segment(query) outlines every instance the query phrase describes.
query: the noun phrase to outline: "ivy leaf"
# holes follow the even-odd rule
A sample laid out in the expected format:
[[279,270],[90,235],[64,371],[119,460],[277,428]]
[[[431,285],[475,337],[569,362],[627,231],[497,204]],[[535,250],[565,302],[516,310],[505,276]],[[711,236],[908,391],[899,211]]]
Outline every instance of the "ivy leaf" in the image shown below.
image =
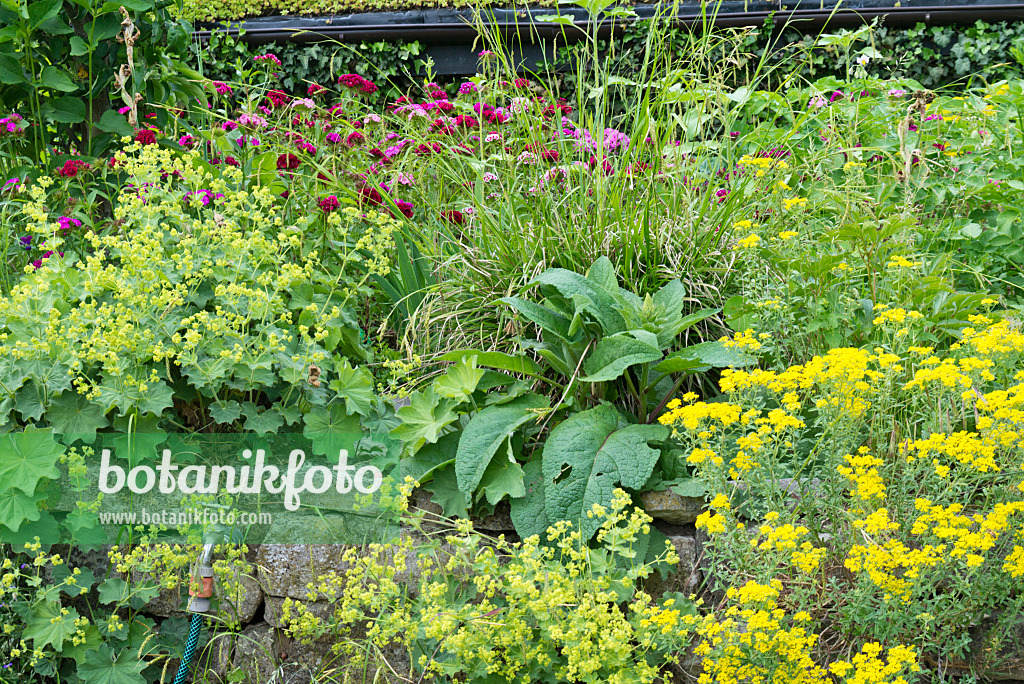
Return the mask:
[[541,459],[535,458],[528,462],[523,469],[524,473],[524,495],[518,498],[513,498],[510,503],[510,516],[517,532],[523,540],[534,535],[544,536],[549,526],[549,522],[545,510],[545,493]]
[[445,374],[435,380],[433,385],[436,392],[443,397],[453,399],[461,403],[469,399],[484,374],[483,370],[477,368],[477,360],[476,356],[463,357],[463,358],[447,369]]
[[442,507],[443,515],[447,517],[457,517],[464,518],[468,517],[468,505],[466,496],[459,490],[453,469],[445,468],[435,472],[432,482],[425,488],[432,492],[431,500]]
[[34,495],[39,479],[57,479],[59,474],[55,465],[64,451],[53,438],[52,430],[30,428],[20,433],[11,433],[0,437],[0,481],[6,490],[16,488],[28,495]]
[[537,411],[549,407],[548,399],[535,394],[528,394],[506,404],[496,405],[485,408],[475,415],[466,426],[460,440],[455,463],[455,472],[460,491],[466,496],[467,500],[471,500],[496,451],[516,429],[531,420],[537,418]]
[[88,400],[85,396],[74,390],[65,392],[53,399],[46,412],[46,418],[56,433],[65,437],[72,436],[90,444],[95,440],[96,430],[107,426],[109,422],[101,408]]
[[59,601],[45,601],[36,605],[21,636],[26,639],[32,639],[34,648],[41,649],[47,645],[51,645],[58,653],[62,650],[64,641],[77,631],[74,621],[80,616],[73,607],[64,608]]
[[663,354],[657,347],[626,334],[618,334],[601,339],[594,351],[587,359],[583,368],[588,375],[581,379],[585,382],[600,382],[614,380],[621,376],[626,369],[634,365],[660,360]]
[[374,385],[373,378],[369,371],[364,367],[353,368],[347,358],[339,365],[335,367],[339,377],[329,383],[329,387],[336,392],[344,400],[347,413],[367,416],[371,411],[375,397],[373,389]]
[[82,682],[86,684],[147,684],[141,673],[147,663],[135,656],[133,650],[128,648],[116,653],[107,644],[103,644],[98,649],[88,652],[84,661],[79,664],[77,673]]
[[395,413],[403,422],[391,431],[392,436],[404,442],[404,448],[411,454],[416,452],[423,444],[437,442],[441,430],[459,418],[452,409],[454,404],[452,400],[442,398],[435,393],[432,386],[425,390],[412,395],[410,405],[400,409]]
[[659,458],[659,451],[648,446],[648,442],[666,439],[669,429],[659,425],[631,425],[618,429],[619,415],[611,405],[601,405],[569,417],[552,430],[542,452],[542,462],[545,492],[545,509],[550,521],[566,520],[579,525],[585,540],[589,540],[599,527],[600,521],[586,516],[594,504],[610,505],[615,487],[638,489],[646,482]]
[[526,493],[523,468],[515,460],[512,454],[511,445],[508,443],[507,454],[500,457],[494,458],[481,479],[479,486],[480,490],[492,506],[496,505],[507,496],[514,498],[523,497]]

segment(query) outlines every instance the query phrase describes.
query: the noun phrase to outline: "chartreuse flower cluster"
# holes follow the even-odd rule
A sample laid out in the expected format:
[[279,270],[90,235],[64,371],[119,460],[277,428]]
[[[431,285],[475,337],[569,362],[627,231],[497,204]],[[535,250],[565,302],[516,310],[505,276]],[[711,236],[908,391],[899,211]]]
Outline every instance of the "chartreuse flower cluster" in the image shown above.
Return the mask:
[[[172,385],[181,377],[218,406],[217,421],[231,423],[242,414],[255,425],[272,426],[297,419],[287,404],[270,409],[282,416],[264,417],[253,399],[270,389],[292,405],[301,394],[314,404],[325,400],[311,395],[306,383],[312,365],[326,370],[343,364],[343,356],[362,358],[367,352],[360,346],[354,307],[368,292],[369,277],[387,273],[396,222],[387,215],[338,212],[318,224],[321,235],[305,224],[286,225],[269,189],[248,185],[239,168],[227,167],[216,177],[204,169],[193,152],[182,156],[164,148],[132,144],[116,156],[118,168],[129,176],[115,207],[116,232],[86,234],[87,254],[47,258],[39,269],[27,274],[0,304],[0,353],[24,370],[6,379],[2,391],[17,396],[29,391],[36,398],[33,412],[21,411],[23,420],[45,417],[54,404],[96,405],[101,415],[159,414],[173,403]],[[40,196],[34,195],[25,212],[31,229],[46,239],[50,249],[60,247],[59,229],[48,218]],[[207,205],[189,200],[202,191],[215,198]]]
[[[711,534],[718,581],[730,595],[752,578],[761,586],[772,587],[790,611],[811,616],[805,624],[808,636],[827,625],[861,653],[850,663],[832,665],[831,672],[850,681],[891,681],[924,653],[929,659],[959,658],[982,672],[998,660],[998,647],[1024,608],[1024,334],[1014,320],[990,315],[972,316],[959,341],[943,352],[920,346],[901,347],[896,335],[891,349],[835,349],[806,363],[775,370],[725,371],[721,383],[726,401],[704,402],[691,394],[670,404],[660,419],[684,447],[684,457],[717,492],[696,525]],[[880,325],[902,326],[921,317],[893,307],[882,311]],[[965,636],[964,624],[991,624],[980,645]],[[756,350],[750,330],[729,342]],[[890,648],[887,660],[879,660],[882,646]],[[865,610],[879,617],[865,625]],[[793,483],[782,491],[780,479]],[[955,615],[942,608],[957,605]]]
[[[629,510],[629,496],[618,490],[610,509],[595,508],[592,513],[603,520],[597,550],[582,544],[579,530],[565,520],[550,527],[544,540],[534,536],[519,543],[487,539],[472,531],[469,521],[461,521],[443,543],[415,543],[410,535],[394,546],[347,550],[343,559],[346,571],[328,574],[310,585],[309,601],[329,600],[332,614],[318,619],[304,603],[285,600],[283,616],[292,637],[306,639],[333,630],[345,635],[353,624],[365,623],[367,636],[381,651],[398,646],[411,655],[412,678],[448,675],[464,681],[557,682],[654,682],[663,663],[685,648],[695,636],[714,622],[698,614],[696,605],[683,597],[668,597],[658,602],[635,588],[637,580],[650,574],[654,565],[644,562],[638,545],[651,519],[640,510]],[[667,544],[656,562],[678,563],[674,548]],[[359,649],[340,641],[335,648],[355,657]],[[411,574],[419,580],[414,588],[401,584]]]

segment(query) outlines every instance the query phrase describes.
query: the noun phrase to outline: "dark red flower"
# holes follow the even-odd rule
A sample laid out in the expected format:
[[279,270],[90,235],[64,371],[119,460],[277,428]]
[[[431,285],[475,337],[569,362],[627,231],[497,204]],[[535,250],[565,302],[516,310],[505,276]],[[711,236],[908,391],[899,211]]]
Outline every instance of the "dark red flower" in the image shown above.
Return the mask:
[[447,220],[456,225],[462,225],[466,222],[463,213],[458,210],[451,210],[449,211],[442,212],[442,217]]
[[358,190],[360,197],[358,202],[362,205],[367,204],[375,206],[381,206],[383,199],[380,193],[376,188],[368,187],[363,187]]
[[330,213],[338,209],[340,205],[338,198],[334,195],[330,195],[321,199],[317,204],[324,213]]
[[150,145],[156,143],[156,133],[151,129],[141,129],[137,131],[134,140],[143,145]]
[[307,96],[315,96],[326,92],[326,88],[315,83],[311,83],[307,89]]
[[277,168],[280,170],[286,170],[291,171],[297,169],[300,164],[299,158],[293,154],[288,153],[279,155],[277,162]]
[[354,147],[361,144],[365,141],[365,136],[358,131],[353,131],[347,135],[345,139],[345,144],[349,147]]
[[413,218],[413,205],[412,203],[400,200],[396,200],[396,204],[400,212],[407,218]]
[[559,160],[559,152],[556,150],[545,150],[541,152],[540,156],[543,161],[551,163],[557,163]]
[[90,168],[89,164],[81,160],[76,159],[72,159],[64,162],[61,168],[56,171],[57,175],[68,178],[73,178],[77,176],[79,172]]

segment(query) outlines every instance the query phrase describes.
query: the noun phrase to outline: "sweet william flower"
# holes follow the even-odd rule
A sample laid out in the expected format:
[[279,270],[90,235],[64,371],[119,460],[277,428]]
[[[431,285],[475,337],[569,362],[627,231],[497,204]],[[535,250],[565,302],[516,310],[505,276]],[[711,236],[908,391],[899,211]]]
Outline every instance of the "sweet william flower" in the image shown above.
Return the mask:
[[151,145],[156,143],[156,133],[151,129],[140,129],[135,136],[135,141],[143,145]]
[[323,213],[330,213],[338,209],[340,205],[338,198],[334,195],[330,195],[319,200],[318,205]]

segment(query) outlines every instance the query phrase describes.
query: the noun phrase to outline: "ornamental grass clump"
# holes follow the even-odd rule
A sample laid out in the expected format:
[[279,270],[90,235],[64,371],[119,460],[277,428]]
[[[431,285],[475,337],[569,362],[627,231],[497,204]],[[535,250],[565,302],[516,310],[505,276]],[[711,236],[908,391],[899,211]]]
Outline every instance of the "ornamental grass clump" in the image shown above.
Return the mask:
[[[673,402],[661,417],[715,496],[696,524],[709,535],[714,585],[727,595],[749,582],[775,587],[778,606],[805,617],[807,631],[819,634],[814,660],[826,663],[862,649],[852,664],[865,673],[878,645],[890,650],[889,661],[910,658],[900,648],[914,648],[919,663],[985,675],[998,667],[1024,608],[1024,451],[1020,435],[1024,420],[1024,337],[1016,320],[991,314],[971,316],[972,327],[962,329],[959,341],[940,351],[916,343],[924,317],[914,311],[885,308],[880,325],[895,325],[888,344],[870,349],[842,348],[780,370],[724,371],[721,381],[725,401],[706,403],[691,395]],[[755,335],[740,333],[731,342],[751,349],[758,343]],[[846,681],[877,681],[867,674]],[[832,669],[840,677],[852,669]]]

